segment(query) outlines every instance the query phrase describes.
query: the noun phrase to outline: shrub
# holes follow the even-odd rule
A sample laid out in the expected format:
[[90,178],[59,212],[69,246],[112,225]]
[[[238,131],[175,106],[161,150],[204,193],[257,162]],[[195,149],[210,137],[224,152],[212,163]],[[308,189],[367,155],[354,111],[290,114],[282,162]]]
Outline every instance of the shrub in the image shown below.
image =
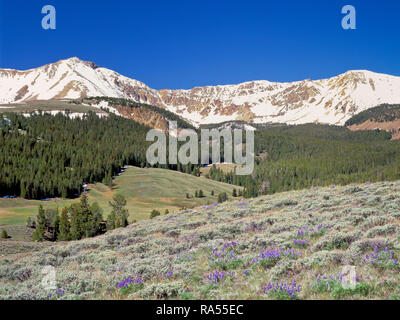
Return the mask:
[[183,292],[180,297],[180,299],[185,300],[195,300],[195,297],[193,293],[191,292]]
[[358,283],[360,284],[356,284],[354,288],[344,288],[340,285],[334,287],[331,294],[333,298],[337,299],[341,299],[347,296],[356,295],[357,295],[365,297],[369,295],[373,290],[373,288],[371,284],[365,283]]
[[381,226],[377,226],[371,229],[367,232],[366,237],[371,238],[375,237],[376,236],[386,236],[392,234],[394,234],[396,231],[396,226],[391,224],[386,224],[388,225]]
[[227,193],[225,192],[221,193],[218,195],[218,203],[222,203],[226,201],[227,201],[228,197],[227,198]]
[[273,209],[277,209],[281,208],[285,206],[295,206],[299,203],[297,201],[289,199],[287,199],[277,203],[273,208]]
[[140,294],[142,298],[147,299],[154,297],[157,299],[163,299],[172,298],[180,296],[183,292],[185,292],[182,281],[176,281],[174,282],[154,284],[153,284],[142,290]]
[[364,282],[358,283],[351,287],[343,287],[342,282],[343,275],[339,273],[337,276],[331,275],[329,277],[325,276],[318,275],[315,282],[312,286],[312,289],[318,293],[329,292],[331,296],[335,299],[341,299],[348,296],[357,295],[365,297],[369,295],[373,290],[373,288],[371,284]]
[[350,188],[345,191],[345,193],[350,194],[354,194],[362,191],[364,190],[357,186],[354,187]]
[[150,215],[150,219],[152,219],[156,217],[161,215],[161,213],[157,210],[152,210],[151,214]]
[[4,228],[1,233],[1,238],[4,239],[8,239],[9,237],[9,236],[6,230]]

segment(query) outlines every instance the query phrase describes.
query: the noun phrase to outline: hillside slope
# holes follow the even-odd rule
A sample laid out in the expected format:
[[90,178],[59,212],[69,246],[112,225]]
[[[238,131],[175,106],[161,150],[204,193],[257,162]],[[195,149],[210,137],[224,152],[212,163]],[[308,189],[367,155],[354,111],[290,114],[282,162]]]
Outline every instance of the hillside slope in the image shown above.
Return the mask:
[[[175,171],[163,169],[149,168],[130,167],[124,170],[125,172],[114,178],[112,188],[101,183],[91,184],[88,185],[88,195],[90,203],[97,202],[103,210],[104,218],[110,213],[111,209],[108,203],[116,193],[122,194],[127,199],[127,208],[130,214],[129,221],[148,219],[150,214],[153,209],[160,210],[163,214],[166,209],[170,211],[185,207],[193,207],[209,203],[214,203],[217,199],[219,193],[226,192],[230,196],[234,188],[241,189],[240,187],[207,179],[201,178]],[[32,217],[36,216],[40,204],[46,209],[51,208],[60,208],[79,202],[79,199],[70,200],[58,198],[47,201],[29,200],[19,198],[13,199],[4,199],[0,198],[0,225],[17,225],[25,224],[28,217]],[[204,198],[194,198],[195,192],[201,189],[204,194]],[[190,198],[186,198],[186,193],[190,194]],[[212,191],[214,191],[214,196],[210,196]]]
[[400,103],[400,77],[398,77],[361,70],[350,71],[331,78],[312,81],[308,79],[301,81],[282,83],[266,81],[252,81],[239,84],[198,87],[188,90],[156,90],[139,81],[125,77],[111,70],[99,67],[92,62],[83,61],[75,57],[26,71],[0,69],[0,103],[28,102],[34,100],[65,99],[76,99],[88,97],[104,96],[129,99],[135,102],[149,104],[166,109],[196,124],[205,124],[236,120],[259,123],[274,122],[297,124],[316,122],[342,125],[354,114],[383,103]]
[[396,140],[400,139],[400,105],[383,104],[370,109],[364,111],[354,116],[347,120],[345,124],[349,129],[353,131],[366,130],[384,130],[392,134],[392,139]]
[[[242,202],[236,201],[223,204],[200,207],[133,224],[124,229],[115,230],[99,237],[70,243],[60,243],[33,253],[15,253],[0,257],[0,299],[7,299],[90,299],[163,299],[167,298],[228,299],[399,299],[400,269],[398,260],[400,249],[400,181],[339,187],[331,186],[265,196]],[[43,267],[49,265],[55,267],[57,278],[57,287],[65,292],[44,289],[41,284]],[[356,267],[356,282],[353,287],[344,288],[341,280],[347,276],[340,273],[346,265]],[[282,282],[282,289],[273,289],[275,281]]]

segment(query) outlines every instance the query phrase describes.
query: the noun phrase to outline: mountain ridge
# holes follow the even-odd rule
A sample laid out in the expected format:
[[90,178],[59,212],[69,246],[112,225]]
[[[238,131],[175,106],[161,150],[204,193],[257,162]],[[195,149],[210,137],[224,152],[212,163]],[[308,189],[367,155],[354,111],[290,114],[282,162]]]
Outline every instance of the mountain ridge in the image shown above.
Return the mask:
[[352,116],[367,109],[383,103],[400,103],[400,77],[383,74],[365,70],[351,70],[331,78],[316,80],[307,79],[293,82],[271,82],[267,80],[249,81],[237,84],[197,87],[190,89],[166,89],[156,90],[137,80],[126,77],[112,70],[101,67],[90,61],[85,61],[73,57],[28,70],[0,69],[0,103],[25,103],[33,100],[72,99],[101,96],[130,99],[135,102],[149,104],[168,110],[197,125],[236,120],[257,123],[275,122],[293,124],[300,124],[313,122],[342,125]]

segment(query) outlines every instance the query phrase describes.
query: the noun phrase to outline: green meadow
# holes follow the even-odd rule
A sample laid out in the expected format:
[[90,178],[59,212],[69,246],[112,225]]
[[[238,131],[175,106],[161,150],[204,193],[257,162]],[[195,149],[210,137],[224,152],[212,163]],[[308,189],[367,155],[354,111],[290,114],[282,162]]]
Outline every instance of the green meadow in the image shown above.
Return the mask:
[[[183,207],[190,208],[204,204],[204,205],[217,202],[218,193],[225,192],[230,196],[234,188],[241,189],[239,187],[219,182],[174,171],[162,169],[129,167],[125,172],[115,178],[111,188],[101,183],[92,184],[88,186],[88,193],[90,202],[97,201],[104,212],[104,216],[108,215],[111,209],[108,204],[115,193],[121,193],[127,200],[127,208],[130,214],[130,221],[138,221],[148,219],[150,214],[153,209],[159,210],[163,214],[167,208],[170,212],[176,211]],[[58,199],[47,201],[17,199],[0,199],[0,225],[9,225],[24,224],[28,217],[32,217],[36,215],[39,205],[43,205],[44,208],[61,208],[79,201],[79,199]],[[195,191],[201,189],[204,194],[204,198],[194,198]],[[211,196],[211,190],[214,190],[214,196]],[[185,197],[187,192],[190,196],[190,198]]]

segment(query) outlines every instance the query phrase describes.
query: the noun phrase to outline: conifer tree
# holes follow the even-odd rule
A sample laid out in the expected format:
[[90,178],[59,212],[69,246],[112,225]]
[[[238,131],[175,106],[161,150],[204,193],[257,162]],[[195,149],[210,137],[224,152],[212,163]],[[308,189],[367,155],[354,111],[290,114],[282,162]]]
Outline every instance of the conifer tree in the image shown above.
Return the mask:
[[82,238],[83,232],[82,220],[80,216],[80,206],[77,204],[75,204],[70,207],[71,226],[70,231],[71,229],[70,235],[71,233],[71,240],[79,240]]
[[61,215],[59,227],[59,232],[57,240],[62,241],[67,241],[71,240],[70,228],[71,228],[68,214],[68,210],[67,208],[63,208]]
[[9,236],[6,230],[4,228],[1,233],[1,238],[4,239],[8,239],[9,237]]
[[115,196],[114,194],[113,200],[109,203],[112,208],[111,215],[114,220],[114,228],[126,227],[129,223],[128,222],[129,211],[125,208],[126,204],[126,200],[124,196],[120,194],[116,194]]
[[82,231],[82,237],[90,237],[94,236],[93,230],[95,230],[93,215],[89,205],[88,200],[87,194],[85,191],[81,196],[80,200],[79,211],[79,215]]
[[101,224],[103,220],[103,210],[102,210],[97,202],[95,202],[91,205],[90,209],[92,213],[92,217],[93,221],[91,233],[93,237],[94,236],[99,234],[102,232],[101,228]]
[[115,225],[115,216],[114,212],[112,212],[108,215],[107,220],[107,230],[112,230],[116,228]]
[[46,229],[46,221],[45,212],[42,205],[40,205],[38,211],[37,219],[36,224],[36,229],[34,233],[33,234],[33,240],[35,241],[42,242],[44,239],[44,233]]

